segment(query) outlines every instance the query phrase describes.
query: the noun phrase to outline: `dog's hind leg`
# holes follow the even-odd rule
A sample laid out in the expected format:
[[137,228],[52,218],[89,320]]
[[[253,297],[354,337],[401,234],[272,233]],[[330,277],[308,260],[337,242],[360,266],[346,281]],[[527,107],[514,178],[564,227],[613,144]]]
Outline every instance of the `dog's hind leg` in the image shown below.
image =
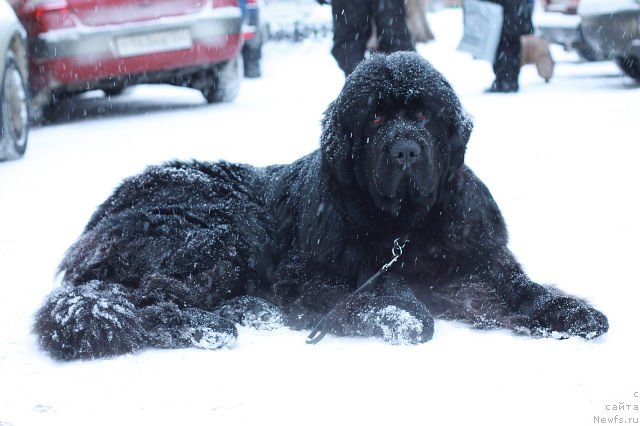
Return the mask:
[[80,359],[89,359],[112,356],[136,351],[149,344],[149,335],[143,326],[132,299],[131,291],[122,285],[95,280],[82,285],[64,284],[49,295],[44,304],[36,314],[34,330],[38,337],[40,346],[54,358],[63,360]]
[[213,312],[219,316],[229,320],[236,324],[260,330],[272,330],[284,326],[285,321],[283,312],[276,306],[272,303],[262,298],[251,296],[242,296],[227,301],[217,307]]
[[43,306],[36,314],[34,330],[38,337],[40,346],[54,358],[63,360],[100,358],[134,352],[146,347],[173,348],[195,347],[214,349],[233,344],[237,337],[237,331],[233,322],[201,309],[190,307],[179,307],[176,303],[157,301],[146,303],[137,291],[115,283],[93,280],[86,284],[74,285],[65,283],[48,297]]
[[197,308],[181,308],[173,303],[161,303],[141,308],[141,314],[143,323],[149,337],[149,344],[154,347],[165,348],[175,348],[196,347],[204,349],[216,349],[232,345],[236,340],[238,335],[236,327],[231,321],[211,312]]

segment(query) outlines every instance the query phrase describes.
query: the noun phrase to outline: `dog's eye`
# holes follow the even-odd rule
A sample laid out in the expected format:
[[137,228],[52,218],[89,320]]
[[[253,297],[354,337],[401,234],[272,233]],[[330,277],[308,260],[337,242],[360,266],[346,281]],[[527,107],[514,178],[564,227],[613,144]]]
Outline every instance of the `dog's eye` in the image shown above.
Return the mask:
[[425,123],[426,124],[429,120],[429,116],[424,112],[420,111],[416,113],[415,116],[417,120]]
[[385,117],[382,115],[375,115],[373,119],[372,120],[372,124],[375,126],[379,125],[384,121]]

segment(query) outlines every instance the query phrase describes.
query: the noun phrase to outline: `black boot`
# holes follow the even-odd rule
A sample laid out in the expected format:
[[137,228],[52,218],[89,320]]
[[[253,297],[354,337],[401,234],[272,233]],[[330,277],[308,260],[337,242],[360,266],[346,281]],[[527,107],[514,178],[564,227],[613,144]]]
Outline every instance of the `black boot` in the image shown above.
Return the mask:
[[244,65],[244,76],[247,78],[257,78],[261,77],[261,72],[260,65],[259,61],[253,61],[249,62],[245,62]]
[[485,93],[513,93],[518,92],[519,88],[518,83],[514,82],[499,81],[495,80],[489,88],[485,90]]

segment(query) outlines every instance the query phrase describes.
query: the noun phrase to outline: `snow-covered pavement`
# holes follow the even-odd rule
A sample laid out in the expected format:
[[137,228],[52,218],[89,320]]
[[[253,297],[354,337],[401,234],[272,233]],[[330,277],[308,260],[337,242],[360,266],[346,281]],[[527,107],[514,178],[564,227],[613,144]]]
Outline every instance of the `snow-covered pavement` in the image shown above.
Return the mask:
[[264,46],[264,78],[245,81],[234,103],[208,106],[198,92],[165,86],[142,86],[110,101],[95,93],[66,106],[72,119],[32,130],[26,158],[0,165],[0,426],[66,425],[344,425],[590,425],[616,417],[632,424],[640,422],[640,377],[638,339],[638,244],[639,124],[640,86],[621,74],[613,63],[581,63],[575,55],[555,49],[556,75],[546,85],[531,65],[522,70],[520,94],[492,95],[481,93],[492,81],[491,66],[454,50],[462,32],[460,11],[446,10],[428,15],[438,40],[418,48],[452,83],[476,122],[466,161],[490,188],[502,209],[511,233],[511,247],[532,278],[586,298],[609,316],[611,331],[596,341],[532,339],[500,331],[480,332],[459,324],[437,321],[434,341],[417,347],[389,346],[372,339],[327,338],[315,346],[304,345],[305,333],[283,329],[267,333],[241,328],[237,346],[228,350],[151,350],[103,361],[56,363],[40,352],[30,331],[32,314],[56,283],[55,269],[66,248],[76,239],[95,208],[122,179],[150,165],[174,158],[223,159],[260,165],[289,162],[318,147],[321,113],[339,91],[344,78],[330,55],[330,38],[310,40],[301,43],[273,42]]

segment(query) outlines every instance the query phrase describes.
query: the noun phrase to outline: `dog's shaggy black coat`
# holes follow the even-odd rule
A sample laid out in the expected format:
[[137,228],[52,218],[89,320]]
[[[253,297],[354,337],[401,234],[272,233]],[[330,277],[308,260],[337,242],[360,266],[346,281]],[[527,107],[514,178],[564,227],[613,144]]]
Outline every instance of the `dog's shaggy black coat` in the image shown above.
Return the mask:
[[[291,164],[258,169],[247,165],[177,161],[153,167],[125,181],[96,211],[77,242],[71,247],[61,265],[63,284],[50,295],[36,315],[35,329],[42,347],[57,359],[95,358],[130,352],[149,346],[171,348],[191,346],[214,348],[231,344],[237,336],[235,324],[269,328],[283,324],[300,329],[309,329],[328,311],[336,307],[328,327],[337,335],[378,336],[392,343],[414,344],[430,340],[433,333],[434,317],[466,321],[478,327],[502,327],[536,335],[574,335],[591,338],[608,331],[607,317],[584,302],[530,281],[507,248],[507,232],[500,212],[486,187],[464,164],[464,152],[473,126],[447,80],[414,52],[373,56],[361,64],[346,81],[342,92],[326,111],[320,149]],[[403,256],[371,290],[349,297],[353,290],[390,259],[393,240],[400,237],[408,239]]]

